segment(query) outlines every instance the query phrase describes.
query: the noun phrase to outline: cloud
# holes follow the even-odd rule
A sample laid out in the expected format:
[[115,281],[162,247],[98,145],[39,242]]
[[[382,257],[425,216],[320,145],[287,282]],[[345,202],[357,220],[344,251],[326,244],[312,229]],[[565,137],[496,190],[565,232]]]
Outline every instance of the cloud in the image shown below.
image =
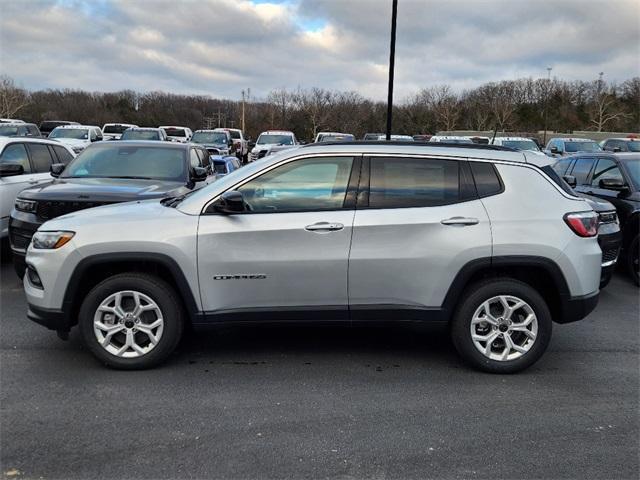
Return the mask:
[[[355,91],[380,101],[386,94],[391,1],[295,0],[282,1],[214,0],[185,1],[167,0],[128,1],[24,0],[20,2],[3,2],[3,13],[0,17],[0,64],[2,71],[27,88],[79,88],[92,91],[112,91],[121,89],[160,90],[235,98],[249,86],[256,96],[264,98],[272,88],[320,87]],[[620,81],[640,74],[638,64],[640,56],[640,6],[635,0],[586,1],[457,0],[446,2],[419,0],[399,0],[396,66],[396,98],[402,98],[422,87],[444,83],[459,91],[486,82],[527,76],[544,77],[547,65],[553,67],[553,75],[565,79],[594,79],[601,70],[607,80]]]

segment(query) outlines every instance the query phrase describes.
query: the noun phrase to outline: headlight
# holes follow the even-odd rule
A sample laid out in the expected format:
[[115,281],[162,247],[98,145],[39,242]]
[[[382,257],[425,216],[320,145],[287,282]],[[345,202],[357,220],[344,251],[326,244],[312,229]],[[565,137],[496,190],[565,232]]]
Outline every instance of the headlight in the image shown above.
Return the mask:
[[68,231],[37,231],[32,238],[33,247],[37,249],[56,249],[61,247],[70,241],[76,233]]
[[14,205],[16,210],[29,213],[35,213],[37,208],[37,203],[34,201],[17,198]]

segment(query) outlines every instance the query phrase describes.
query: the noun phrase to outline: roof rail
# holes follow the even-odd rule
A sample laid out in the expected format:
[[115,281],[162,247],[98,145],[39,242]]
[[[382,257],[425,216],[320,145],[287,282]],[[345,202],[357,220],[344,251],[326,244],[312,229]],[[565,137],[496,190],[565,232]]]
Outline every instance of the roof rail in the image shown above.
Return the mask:
[[366,145],[379,146],[383,145],[400,146],[411,146],[434,147],[473,149],[517,152],[518,150],[509,147],[486,144],[449,143],[443,142],[392,141],[376,140],[371,141],[359,140],[357,141],[351,141],[319,142],[302,145],[301,148],[316,146],[331,146],[338,145],[342,146],[357,145]]

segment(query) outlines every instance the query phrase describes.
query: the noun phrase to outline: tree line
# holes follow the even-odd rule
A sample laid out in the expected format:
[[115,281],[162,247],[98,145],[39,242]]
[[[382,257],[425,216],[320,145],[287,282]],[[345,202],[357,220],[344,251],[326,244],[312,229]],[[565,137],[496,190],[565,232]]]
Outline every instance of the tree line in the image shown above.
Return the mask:
[[[526,78],[487,83],[458,93],[446,85],[428,86],[394,104],[394,134],[431,134],[443,130],[492,130],[536,133],[544,128],[546,113],[548,130],[567,133],[579,130],[636,132],[640,131],[640,77],[634,77],[619,84],[607,82],[601,78],[591,81],[570,81]],[[108,93],[66,89],[54,89],[31,91],[21,88],[8,76],[0,77],[0,117],[19,118],[36,124],[44,120],[70,120],[99,126],[109,122],[133,123],[141,126],[180,125],[194,129],[222,126],[239,128],[241,123],[242,102],[238,100],[219,99],[201,95],[181,95],[163,92],[137,92],[129,90]],[[312,140],[318,131],[337,131],[355,134],[359,138],[367,132],[385,132],[386,103],[368,99],[354,91],[337,91],[314,87],[293,89],[281,88],[272,90],[264,99],[249,99],[244,106],[246,131],[254,139],[262,131],[270,129],[292,129],[300,139]]]

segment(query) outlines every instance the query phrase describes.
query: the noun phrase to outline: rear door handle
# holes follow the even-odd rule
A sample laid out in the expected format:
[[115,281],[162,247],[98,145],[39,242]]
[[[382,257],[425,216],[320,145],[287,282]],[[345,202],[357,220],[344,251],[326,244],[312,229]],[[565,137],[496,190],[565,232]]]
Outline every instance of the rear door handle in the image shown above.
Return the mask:
[[343,229],[344,225],[340,223],[320,222],[315,223],[305,227],[305,230],[315,232],[325,232],[338,231]]
[[457,226],[455,225],[464,226],[475,225],[479,223],[478,218],[462,217],[456,216],[458,217],[452,217],[448,219],[441,220],[441,224],[446,225],[450,225]]

